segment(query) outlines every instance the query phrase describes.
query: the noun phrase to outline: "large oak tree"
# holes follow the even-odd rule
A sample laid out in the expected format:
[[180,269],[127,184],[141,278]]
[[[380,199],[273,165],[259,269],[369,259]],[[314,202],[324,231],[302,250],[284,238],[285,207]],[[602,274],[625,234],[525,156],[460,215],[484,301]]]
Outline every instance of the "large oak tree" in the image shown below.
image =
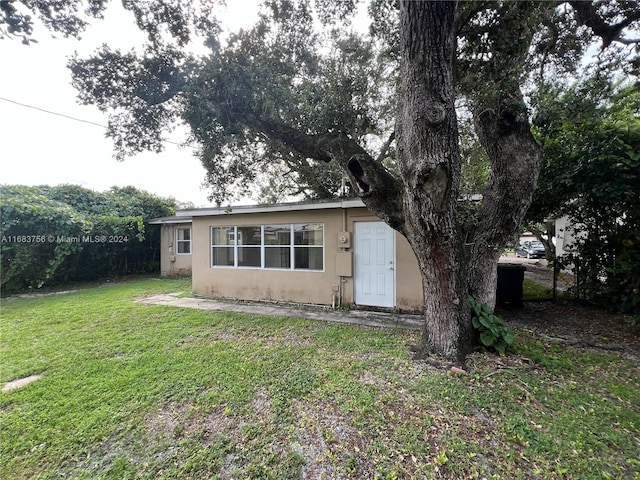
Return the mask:
[[[200,155],[218,201],[234,190],[244,188],[259,175],[289,175],[303,190],[312,189],[325,164],[338,165],[369,209],[406,237],[415,253],[422,276],[425,305],[425,325],[420,352],[461,361],[473,346],[468,294],[492,307],[495,303],[496,267],[501,247],[513,237],[530,205],[541,164],[541,150],[530,132],[530,118],[523,89],[533,76],[560,75],[580,67],[580,60],[593,37],[599,37],[601,51],[619,55],[639,42],[627,34],[639,25],[640,9],[637,1],[600,2],[538,2],[373,0],[369,8],[371,27],[368,35],[350,31],[347,23],[358,1],[266,0],[258,24],[221,42],[213,10],[182,9],[178,0],[126,1],[122,4],[136,15],[138,25],[149,33],[149,42],[142,51],[117,52],[105,46],[88,59],[74,59],[70,64],[82,102],[92,103],[111,114],[108,132],[121,155],[162,147],[162,132],[179,120],[190,126],[191,139],[201,146]],[[458,140],[459,116],[471,116],[477,136],[490,161],[490,172],[472,231],[463,234],[458,205],[462,159]],[[89,6],[88,14],[99,15],[107,1],[58,1],[60,5]],[[187,45],[199,36],[210,50],[200,58],[187,53]],[[19,13],[12,13],[13,34],[32,34],[20,29]],[[45,9],[39,13],[51,22],[56,13]],[[6,13],[14,2],[1,1]]]

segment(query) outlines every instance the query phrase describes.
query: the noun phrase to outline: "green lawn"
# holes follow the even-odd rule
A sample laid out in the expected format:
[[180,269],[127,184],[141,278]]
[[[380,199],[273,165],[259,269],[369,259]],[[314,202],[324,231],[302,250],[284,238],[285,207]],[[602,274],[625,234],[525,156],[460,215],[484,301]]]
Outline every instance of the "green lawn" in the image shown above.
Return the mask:
[[[523,297],[524,301],[545,301],[553,299],[553,289],[542,285],[532,280],[525,278],[523,282]],[[560,300],[569,300],[573,297],[558,288],[557,297]]]
[[189,280],[146,279],[83,289],[69,294],[3,300],[0,343],[0,383],[38,374],[43,378],[15,391],[0,393],[0,479],[96,479],[317,478],[404,478],[571,479],[640,478],[640,375],[638,364],[614,355],[601,355],[545,343],[525,332],[518,332],[515,354],[502,358],[480,352],[471,356],[468,375],[453,374],[410,359],[409,346],[417,342],[417,333],[321,323],[303,320],[220,313],[137,304],[131,300],[142,294],[189,291]]

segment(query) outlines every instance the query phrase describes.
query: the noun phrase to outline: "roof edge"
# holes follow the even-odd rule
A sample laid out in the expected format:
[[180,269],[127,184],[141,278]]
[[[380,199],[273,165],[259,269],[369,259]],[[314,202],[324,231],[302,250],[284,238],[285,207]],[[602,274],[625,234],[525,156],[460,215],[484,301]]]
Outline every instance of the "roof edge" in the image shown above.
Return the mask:
[[222,207],[210,207],[180,210],[176,212],[176,217],[186,218],[188,217],[213,216],[278,212],[295,211],[330,209],[342,209],[366,207],[360,198],[351,199],[322,201],[284,203],[264,205],[246,205]]
[[189,216],[181,216],[173,215],[175,216],[154,218],[147,221],[148,224],[159,225],[168,224],[172,224],[191,223],[193,219]]

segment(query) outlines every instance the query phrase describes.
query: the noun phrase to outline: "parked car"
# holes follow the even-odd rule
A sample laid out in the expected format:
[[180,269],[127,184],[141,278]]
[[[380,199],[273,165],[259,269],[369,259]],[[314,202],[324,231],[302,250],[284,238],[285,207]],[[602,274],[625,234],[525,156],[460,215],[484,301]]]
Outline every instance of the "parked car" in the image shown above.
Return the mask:
[[545,258],[545,251],[544,247],[542,243],[538,241],[527,241],[522,244],[515,247],[515,257],[538,258]]

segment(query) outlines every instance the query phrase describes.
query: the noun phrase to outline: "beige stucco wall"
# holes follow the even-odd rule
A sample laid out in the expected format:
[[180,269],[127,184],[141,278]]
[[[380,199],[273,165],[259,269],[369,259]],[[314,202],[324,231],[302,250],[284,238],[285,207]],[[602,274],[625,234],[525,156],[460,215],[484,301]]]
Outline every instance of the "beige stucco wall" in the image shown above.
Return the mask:
[[[310,210],[194,217],[192,226],[193,244],[192,266],[193,292],[198,295],[213,297],[224,297],[251,300],[265,300],[330,305],[341,296],[342,304],[353,304],[354,286],[352,277],[340,277],[336,263],[336,254],[346,251],[338,241],[339,233],[346,230],[353,234],[355,221],[380,221],[364,208],[344,209],[335,209]],[[210,227],[215,226],[242,226],[272,224],[294,224],[299,223],[324,223],[324,271],[283,270],[221,267],[211,267],[211,250]],[[423,303],[420,277],[415,258],[406,240],[396,232],[396,306],[401,309],[415,310],[421,308]]]
[[[192,254],[176,254],[176,230],[179,228],[191,228],[191,223],[181,223],[179,224],[163,224],[161,230],[161,276],[188,275],[192,274]],[[193,248],[193,240],[192,242],[192,250]]]

